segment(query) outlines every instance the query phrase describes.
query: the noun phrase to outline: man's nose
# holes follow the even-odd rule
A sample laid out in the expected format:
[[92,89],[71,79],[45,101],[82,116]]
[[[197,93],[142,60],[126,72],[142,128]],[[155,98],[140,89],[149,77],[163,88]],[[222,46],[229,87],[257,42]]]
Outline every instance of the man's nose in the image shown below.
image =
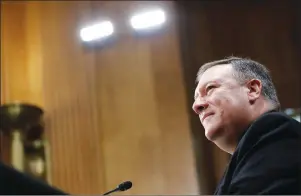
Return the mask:
[[199,115],[202,111],[208,107],[208,103],[199,99],[197,101],[196,99],[192,107],[192,109],[193,109],[195,113]]

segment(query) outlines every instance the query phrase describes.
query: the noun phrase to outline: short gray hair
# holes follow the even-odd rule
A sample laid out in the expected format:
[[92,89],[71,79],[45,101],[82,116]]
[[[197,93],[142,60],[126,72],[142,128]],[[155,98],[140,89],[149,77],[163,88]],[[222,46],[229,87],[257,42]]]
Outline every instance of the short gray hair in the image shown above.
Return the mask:
[[238,81],[241,84],[248,80],[255,79],[259,79],[262,83],[262,95],[267,99],[271,101],[275,107],[276,110],[280,110],[280,103],[277,96],[277,93],[270,74],[268,69],[263,65],[253,60],[245,58],[233,57],[229,57],[227,58],[210,62],[206,63],[207,64],[202,65],[197,74],[197,83],[203,73],[210,68],[218,65],[229,64],[231,64],[233,68],[234,72],[234,76]]

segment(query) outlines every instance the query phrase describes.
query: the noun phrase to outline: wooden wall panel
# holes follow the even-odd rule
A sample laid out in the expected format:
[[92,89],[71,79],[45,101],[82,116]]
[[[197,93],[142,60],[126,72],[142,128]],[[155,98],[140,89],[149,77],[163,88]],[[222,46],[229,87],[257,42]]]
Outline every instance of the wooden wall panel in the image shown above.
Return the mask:
[[1,19],[1,71],[2,85],[3,89],[2,99],[2,103],[9,101],[16,101],[32,103],[39,105],[42,105],[42,83],[36,81],[41,81],[42,70],[41,61],[41,51],[39,47],[41,46],[39,36],[40,35],[37,31],[37,25],[39,18],[37,14],[37,10],[28,6],[26,2],[17,2],[13,3],[7,2],[2,2]]
[[[196,169],[191,167],[191,171],[187,173],[186,167],[187,168],[195,162],[190,158],[193,157],[193,151],[187,151],[188,147],[193,145],[190,141],[190,134],[185,134],[185,130],[189,127],[189,122],[186,116],[187,116],[189,108],[178,104],[184,101],[186,104],[185,87],[183,83],[183,76],[181,66],[178,35],[176,29],[177,25],[175,23],[171,23],[168,29],[169,31],[161,35],[159,39],[155,38],[151,40],[153,70],[155,78],[154,82],[156,86],[156,99],[161,101],[157,103],[157,108],[160,128],[163,132],[162,138],[164,146],[164,170],[169,178],[166,181],[166,186],[168,186],[170,190],[173,190],[172,194],[177,194],[182,192],[182,194],[194,194],[193,187],[197,187],[197,181],[193,180],[196,178]],[[171,10],[169,13],[169,17],[174,21],[176,21],[175,12]],[[181,179],[173,178],[174,171],[178,171],[177,174]],[[183,182],[189,182],[187,185],[183,186]],[[179,163],[180,160],[181,164],[173,164],[175,163]],[[165,117],[170,116],[170,119]]]
[[[1,104],[5,103],[11,100],[28,102],[30,99],[28,92],[28,77],[26,67],[26,54],[25,50],[26,44],[26,40],[24,34],[24,28],[25,6],[23,3],[13,4],[8,4],[5,2],[1,2]],[[9,137],[1,132],[1,160],[9,165],[10,155],[10,146]]]
[[[3,50],[3,44],[1,44],[0,49],[1,49],[0,53],[1,57],[1,61],[0,67],[1,75],[0,79],[1,81],[1,94],[0,96],[1,100],[1,104],[4,103],[5,99],[5,94],[8,94],[3,89],[7,90],[7,88],[5,88],[5,85],[7,85],[7,83],[5,83],[6,79],[3,73],[5,69],[4,64],[4,59],[2,57],[4,55]],[[4,9],[1,1],[0,8],[0,23],[2,26],[5,22],[4,17]],[[4,32],[2,27],[0,30],[1,34],[0,35],[2,41],[4,38]]]
[[[28,79],[26,67],[26,62],[27,60],[25,48],[26,46],[26,42],[24,29],[25,23],[24,19],[25,15],[25,3],[10,4],[6,2],[1,2],[2,5],[1,16],[2,21],[1,22],[2,27],[1,30],[1,46],[2,44],[1,53],[1,61],[3,74],[6,72],[5,76],[3,75],[5,92],[3,96],[5,96],[6,100],[13,100],[28,101],[29,97],[28,92]],[[11,90],[13,88],[16,90]]]
[[[10,8],[22,15],[8,16],[11,24],[16,20],[23,24],[17,32],[23,32],[24,42],[14,43],[14,49],[9,49],[8,42],[2,45],[5,52],[10,51],[8,56],[12,58],[21,54],[13,52],[18,47],[24,48],[22,57],[24,62],[20,68],[24,82],[8,86],[6,89],[15,93],[6,101],[13,101],[21,98],[42,105],[46,113],[46,129],[51,148],[52,184],[74,194],[100,194],[115,187],[119,183],[125,180],[133,180],[134,188],[123,194],[198,194],[198,189],[186,103],[175,21],[171,20],[162,33],[141,37],[135,37],[126,23],[131,12],[146,6],[151,6],[154,2],[116,1],[99,2],[79,1],[41,1],[37,2],[7,3]],[[113,43],[102,48],[85,48],[79,39],[78,33],[79,27],[106,17],[112,18],[117,26],[118,39]],[[9,68],[13,70],[5,73],[6,77],[16,76],[17,64]],[[173,8],[171,1],[159,4],[172,12]],[[2,26],[7,32],[16,31],[7,24]],[[25,88],[27,85],[26,96],[20,95],[20,88]],[[8,66],[8,59],[3,63]],[[14,38],[8,37],[7,42]],[[14,10],[18,8],[22,11]]]
[[43,55],[41,33],[40,25],[44,22],[40,14],[40,8],[38,2],[33,1],[26,3],[24,18],[27,20],[24,20],[24,36],[26,41],[24,50],[26,54],[26,62],[27,78],[28,86],[27,91],[30,97],[29,101],[37,105],[42,106],[44,105],[43,100],[44,102],[44,94],[43,87],[44,89],[43,76]]
[[[106,144],[104,150],[106,165],[108,188],[127,177],[135,182],[135,189],[129,191],[130,195],[142,193],[149,194],[185,194],[197,192],[196,178],[194,168],[194,161],[191,148],[190,138],[186,113],[184,90],[181,74],[176,31],[174,26],[170,25],[167,30],[160,34],[144,37],[133,37],[130,31],[122,30],[119,36],[118,43],[112,47],[97,51],[96,63],[97,67],[97,89],[99,94],[98,105],[102,118],[101,125],[104,131],[103,137]],[[129,14],[123,10],[135,11],[134,7],[150,6],[150,2],[144,2],[139,5],[134,2],[121,3],[117,1],[103,4],[94,3],[94,11],[98,9],[103,10],[113,9],[117,14],[110,15],[118,25],[122,25],[121,21],[126,22]],[[102,12],[98,14],[94,12],[95,18],[102,17]],[[116,160],[116,156],[121,160],[123,164]],[[187,179],[187,184],[183,184],[183,179]],[[182,143],[178,146],[177,141]]]
[[[47,129],[51,145],[53,184],[69,192],[81,194],[94,194],[103,192],[105,190],[103,158],[102,151],[103,146],[101,132],[98,122],[99,118],[96,109],[96,101],[94,85],[94,52],[84,52],[78,36],[77,27],[78,16],[82,14],[76,2],[46,2],[41,4],[42,18],[49,18],[41,24],[42,31],[43,46],[44,72],[43,78],[45,93],[45,102],[44,106],[47,113]],[[84,11],[89,8],[89,1],[87,4],[81,3]]]

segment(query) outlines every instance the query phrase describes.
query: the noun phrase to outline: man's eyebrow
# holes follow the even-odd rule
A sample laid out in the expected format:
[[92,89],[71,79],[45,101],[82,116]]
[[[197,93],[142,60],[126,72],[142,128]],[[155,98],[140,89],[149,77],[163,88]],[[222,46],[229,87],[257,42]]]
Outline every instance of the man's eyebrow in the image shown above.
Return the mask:
[[[200,84],[198,89],[201,90],[206,87],[210,82],[211,84],[211,81],[208,81],[202,84]],[[198,90],[198,92],[199,92],[199,91]]]

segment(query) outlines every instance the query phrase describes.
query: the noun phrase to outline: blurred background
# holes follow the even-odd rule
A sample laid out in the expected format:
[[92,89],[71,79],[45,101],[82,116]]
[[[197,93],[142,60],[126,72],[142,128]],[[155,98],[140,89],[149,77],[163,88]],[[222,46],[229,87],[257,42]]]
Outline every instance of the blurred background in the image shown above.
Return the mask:
[[132,180],[133,188],[121,194],[186,194],[212,194],[229,160],[229,155],[223,152],[205,139],[202,127],[197,116],[191,111],[196,73],[200,66],[206,62],[232,56],[247,57],[260,62],[269,68],[275,83],[283,110],[300,121],[301,95],[301,0],[245,0],[200,1],[1,1],[1,129],[1,160],[6,163],[43,180],[52,185],[72,194],[101,194],[116,187],[121,181]]

